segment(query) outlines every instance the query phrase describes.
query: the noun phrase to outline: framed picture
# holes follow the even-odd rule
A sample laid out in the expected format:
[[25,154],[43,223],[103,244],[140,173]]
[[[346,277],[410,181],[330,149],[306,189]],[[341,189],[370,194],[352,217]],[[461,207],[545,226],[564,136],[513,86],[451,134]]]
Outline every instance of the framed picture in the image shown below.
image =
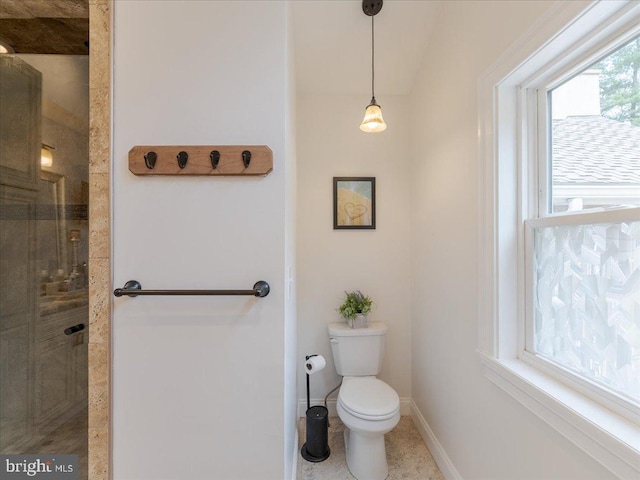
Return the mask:
[[334,214],[333,217],[334,229],[376,229],[375,202],[375,177],[333,177]]

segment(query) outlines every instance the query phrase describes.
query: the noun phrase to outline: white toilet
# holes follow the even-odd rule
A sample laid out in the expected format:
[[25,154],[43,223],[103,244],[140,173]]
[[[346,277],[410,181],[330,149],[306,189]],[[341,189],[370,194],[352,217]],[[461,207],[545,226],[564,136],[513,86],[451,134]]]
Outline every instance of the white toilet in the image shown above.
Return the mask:
[[346,323],[329,323],[328,328],[332,353],[337,373],[344,377],[339,393],[337,403],[338,414],[346,428],[344,433],[347,464],[350,471],[358,480],[384,480],[388,475],[384,436],[396,426],[400,419],[400,405],[399,396],[389,385],[375,377],[381,371],[384,354],[387,326],[382,322],[370,322],[368,328],[351,329]]

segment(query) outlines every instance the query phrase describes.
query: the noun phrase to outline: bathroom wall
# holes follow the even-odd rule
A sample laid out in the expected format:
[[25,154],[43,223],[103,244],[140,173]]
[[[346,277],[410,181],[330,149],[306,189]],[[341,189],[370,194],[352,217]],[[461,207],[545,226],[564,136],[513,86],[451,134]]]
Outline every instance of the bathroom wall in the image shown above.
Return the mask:
[[297,370],[298,366],[297,329],[297,315],[296,302],[297,298],[296,279],[297,253],[296,230],[297,226],[296,215],[297,170],[296,147],[296,97],[295,93],[296,83],[294,60],[294,50],[291,5],[287,3],[286,18],[286,88],[287,96],[285,118],[286,152],[285,173],[285,236],[284,240],[285,274],[284,350],[285,354],[284,373],[284,431],[285,439],[284,450],[285,473],[283,479],[290,479],[297,470],[298,453],[297,430]]
[[[118,479],[202,478],[278,480],[290,475],[294,460],[295,346],[290,327],[295,324],[294,297],[288,294],[288,272],[295,273],[293,253],[285,254],[292,240],[293,211],[288,205],[295,186],[292,138],[292,86],[288,59],[287,6],[284,2],[116,1],[114,6],[113,215],[113,288],[135,278],[146,288],[169,289],[194,288],[249,288],[259,279],[269,281],[272,292],[263,300],[249,297],[146,297],[114,299],[113,313],[113,478]],[[134,145],[173,145],[267,144],[274,152],[274,171],[265,178],[137,177],[128,172],[127,153]]]
[[[410,106],[407,96],[392,96],[376,92],[389,128],[380,134],[365,134],[358,129],[369,99],[365,92],[361,95],[335,95],[299,94],[297,99],[298,219],[298,355],[301,366],[306,354],[319,353],[327,358],[327,368],[311,377],[311,398],[321,399],[340,382],[332,360],[327,330],[327,323],[343,321],[336,310],[344,298],[344,291],[359,289],[372,297],[375,303],[370,319],[388,323],[387,350],[381,377],[395,389],[403,401],[403,413],[408,414],[408,401],[411,395],[410,380],[411,365],[410,288],[411,253],[409,248],[410,242],[412,205],[410,191],[411,175],[409,152]],[[376,176],[376,230],[333,230],[333,205],[332,180],[334,176]],[[299,368],[298,395],[302,405],[298,412],[304,416],[306,389],[304,370]]]
[[476,353],[478,342],[477,294],[478,290],[478,167],[477,84],[479,76],[546,11],[553,2],[445,2],[412,95],[414,133],[410,167],[413,181],[412,214],[412,278],[414,282],[412,300],[412,399],[462,479],[602,479],[611,477],[610,473],[487,379]]

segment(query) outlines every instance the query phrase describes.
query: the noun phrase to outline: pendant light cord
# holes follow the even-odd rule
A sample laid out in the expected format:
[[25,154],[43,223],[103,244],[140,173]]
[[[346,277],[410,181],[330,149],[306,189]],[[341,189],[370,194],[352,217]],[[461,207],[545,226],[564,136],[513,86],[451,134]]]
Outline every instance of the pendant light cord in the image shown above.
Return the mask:
[[374,21],[375,15],[371,15],[372,21],[372,99],[375,99],[374,90],[374,75],[375,77],[374,64],[375,59],[374,52]]

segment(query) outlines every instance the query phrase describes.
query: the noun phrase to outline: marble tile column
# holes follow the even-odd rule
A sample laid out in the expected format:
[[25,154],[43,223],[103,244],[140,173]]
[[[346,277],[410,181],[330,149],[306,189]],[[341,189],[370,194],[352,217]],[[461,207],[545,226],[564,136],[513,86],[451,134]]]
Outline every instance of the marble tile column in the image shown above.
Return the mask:
[[111,235],[110,227],[111,210],[111,114],[111,0],[89,0],[90,31],[90,115],[89,168],[90,195],[89,206],[89,319],[90,325],[88,363],[89,400],[88,439],[88,478],[92,480],[107,480],[111,478],[110,417],[111,395]]

